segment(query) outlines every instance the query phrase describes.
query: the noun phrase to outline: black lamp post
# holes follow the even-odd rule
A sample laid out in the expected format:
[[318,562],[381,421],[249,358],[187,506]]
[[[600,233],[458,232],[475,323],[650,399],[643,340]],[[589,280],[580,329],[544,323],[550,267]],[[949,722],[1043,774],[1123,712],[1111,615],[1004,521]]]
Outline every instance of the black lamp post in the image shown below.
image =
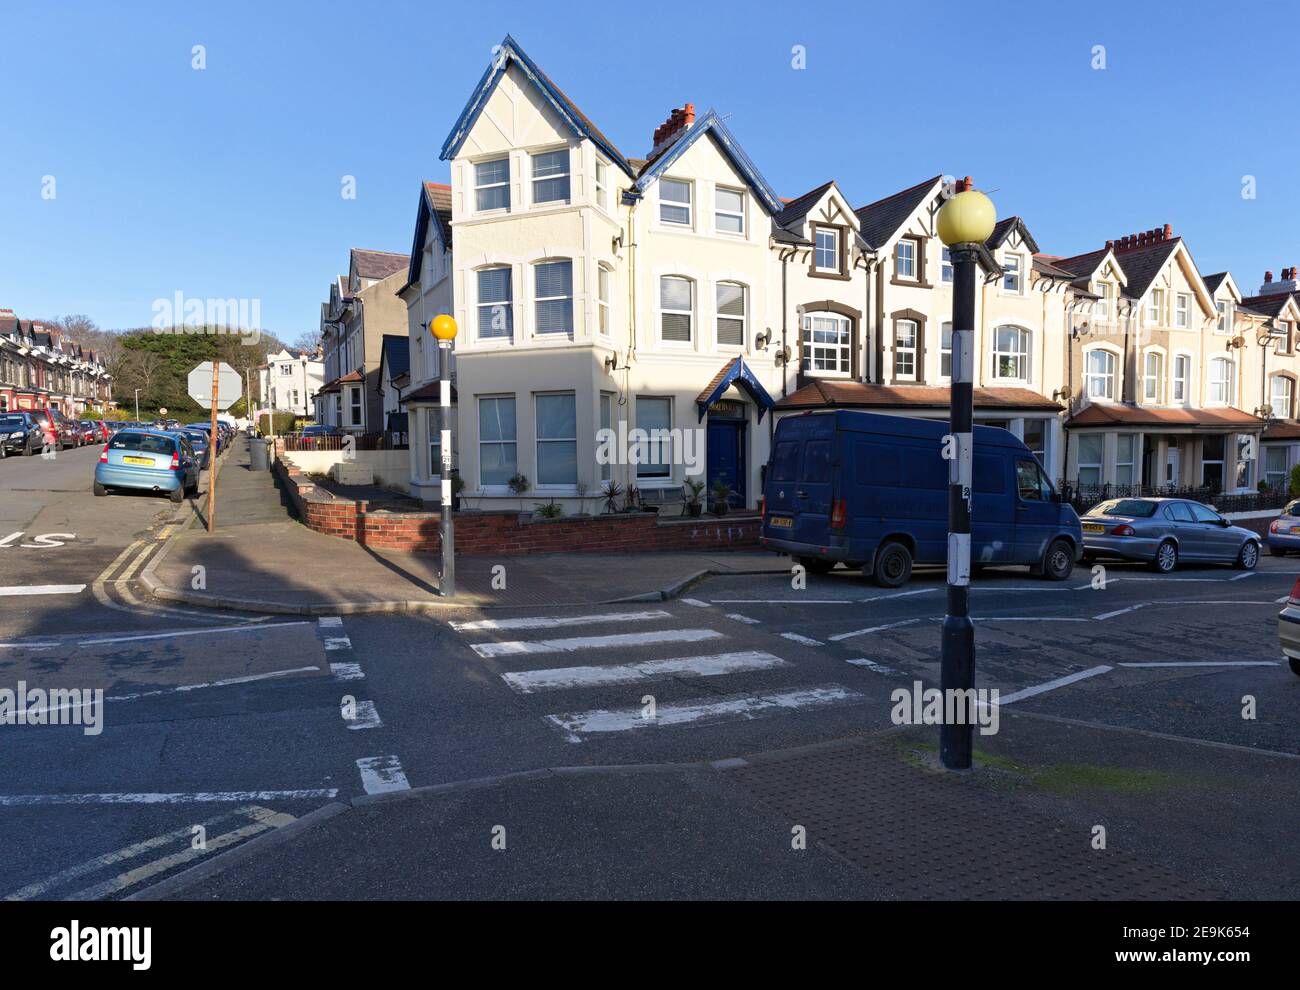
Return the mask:
[[[949,529],[947,559],[947,610],[942,629],[941,652],[941,687],[946,698],[974,689],[974,633],[969,607],[973,449],[973,394],[975,305],[979,254],[995,223],[995,209],[986,195],[973,189],[969,176],[960,185],[960,190],[944,204],[937,217],[938,234],[949,250],[953,274],[952,366],[950,403],[949,482]],[[943,722],[940,728],[940,756],[946,769],[969,769],[972,764],[973,725],[969,718],[962,724]]]

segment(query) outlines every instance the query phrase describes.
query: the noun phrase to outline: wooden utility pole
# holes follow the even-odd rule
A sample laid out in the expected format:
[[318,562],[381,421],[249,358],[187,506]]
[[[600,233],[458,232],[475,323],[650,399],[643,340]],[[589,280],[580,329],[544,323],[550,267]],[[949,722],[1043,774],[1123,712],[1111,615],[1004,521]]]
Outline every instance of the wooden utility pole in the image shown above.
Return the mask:
[[219,397],[219,361],[214,358],[212,366],[211,428],[208,447],[208,467],[209,479],[207,521],[207,529],[210,534],[215,529],[215,508],[217,445],[217,420]]

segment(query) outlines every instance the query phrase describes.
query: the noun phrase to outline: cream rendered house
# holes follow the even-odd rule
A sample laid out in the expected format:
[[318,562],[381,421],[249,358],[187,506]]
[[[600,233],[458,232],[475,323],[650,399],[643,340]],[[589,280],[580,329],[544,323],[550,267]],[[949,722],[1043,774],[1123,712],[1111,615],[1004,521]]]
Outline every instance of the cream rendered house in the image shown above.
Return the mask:
[[[727,481],[735,491],[734,504],[755,506],[769,447],[771,392],[780,390],[782,373],[766,330],[780,319],[780,297],[772,293],[772,217],[784,207],[714,112],[695,120],[692,106],[675,111],[656,132],[646,161],[625,158],[514,42],[506,38],[448,138],[442,156],[451,162],[451,307],[461,329],[456,345],[457,451],[465,504],[479,508],[523,508],[554,499],[571,511],[596,511],[605,486],[636,487],[647,500],[677,501],[687,478]],[[653,443],[620,442],[633,430],[655,431]],[[510,482],[526,477],[528,490],[517,497]],[[597,435],[603,428],[620,440],[601,446]]]

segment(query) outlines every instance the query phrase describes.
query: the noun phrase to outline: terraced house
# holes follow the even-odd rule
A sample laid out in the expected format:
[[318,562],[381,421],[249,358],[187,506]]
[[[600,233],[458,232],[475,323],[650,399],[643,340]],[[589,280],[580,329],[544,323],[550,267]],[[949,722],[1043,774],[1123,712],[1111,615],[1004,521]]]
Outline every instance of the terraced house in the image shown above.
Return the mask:
[[[956,184],[940,174],[857,208],[832,178],[796,198],[779,197],[717,112],[679,106],[649,135],[644,158],[624,154],[510,37],[505,38],[442,145],[451,183],[421,185],[413,246],[400,287],[410,344],[409,386],[400,400],[411,414],[411,491],[437,499],[437,354],[427,326],[440,311],[456,316],[454,458],[469,507],[515,509],[553,498],[571,511],[592,511],[606,487],[637,488],[645,501],[676,502],[688,481],[724,482],[734,506],[756,507],[775,419],[813,409],[854,408],[911,416],[946,418],[952,359],[952,267],[936,232],[937,212]],[[1051,477],[1085,489],[1159,487],[1244,491],[1280,480],[1300,456],[1296,400],[1300,311],[1294,268],[1245,297],[1227,272],[1203,278],[1184,240],[1167,225],[1074,256],[1044,252],[1023,217],[999,220],[982,253],[975,330],[975,421],[1007,429],[1026,441]],[[600,443],[610,432],[630,445]]]
[[70,417],[80,416],[88,407],[105,407],[112,404],[112,380],[102,355],[68,338],[56,327],[18,318],[12,309],[0,309],[0,411],[53,407]]

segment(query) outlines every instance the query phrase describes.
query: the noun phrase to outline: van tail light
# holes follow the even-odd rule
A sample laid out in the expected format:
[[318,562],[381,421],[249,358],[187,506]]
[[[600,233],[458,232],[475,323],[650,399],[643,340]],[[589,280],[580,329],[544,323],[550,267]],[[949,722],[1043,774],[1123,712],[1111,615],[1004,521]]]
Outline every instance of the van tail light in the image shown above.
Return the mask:
[[832,510],[830,524],[831,528],[837,529],[841,529],[845,527],[847,518],[847,503],[845,499],[835,499],[832,504]]
[[171,470],[176,471],[180,469],[179,451],[173,451],[171,463]]
[[760,517],[766,517],[766,498],[764,494],[760,499]]
[[99,463],[108,463],[108,446],[109,445],[105,444],[101,452],[99,459]]
[[1135,535],[1135,531],[1133,527],[1126,524],[1122,524],[1115,527],[1111,530],[1111,534],[1117,536],[1126,537]]

